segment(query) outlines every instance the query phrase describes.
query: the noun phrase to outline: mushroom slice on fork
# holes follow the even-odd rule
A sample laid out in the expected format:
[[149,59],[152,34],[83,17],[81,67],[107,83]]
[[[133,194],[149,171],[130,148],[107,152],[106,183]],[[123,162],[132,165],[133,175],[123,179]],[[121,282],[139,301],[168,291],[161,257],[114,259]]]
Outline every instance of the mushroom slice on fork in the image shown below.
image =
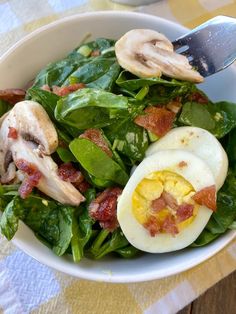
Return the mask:
[[176,53],[174,51],[172,43],[162,34],[153,30],[145,29],[135,29],[128,32],[117,41],[115,45],[115,51],[118,62],[123,68],[140,77],[159,77],[163,74],[169,77],[193,82],[198,83],[203,82],[203,77],[196,71],[192,67],[189,63],[186,57]]

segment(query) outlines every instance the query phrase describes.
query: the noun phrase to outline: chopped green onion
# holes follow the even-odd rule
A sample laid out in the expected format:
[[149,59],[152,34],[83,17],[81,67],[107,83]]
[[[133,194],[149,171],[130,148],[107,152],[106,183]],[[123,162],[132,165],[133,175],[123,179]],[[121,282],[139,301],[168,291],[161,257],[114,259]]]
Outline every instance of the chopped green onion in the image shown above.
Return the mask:
[[114,46],[103,50],[101,53],[103,55],[109,52],[111,52],[115,50],[115,47]]
[[147,85],[143,87],[142,87],[136,95],[135,98],[138,100],[143,100],[148,93],[149,91],[149,86]]
[[79,83],[79,81],[77,77],[71,76],[69,78],[69,82],[71,85]]
[[76,51],[85,57],[87,57],[91,54],[92,50],[89,46],[86,45],[82,46]]
[[148,135],[151,142],[154,142],[160,139],[159,138],[157,135],[150,131],[148,131]]

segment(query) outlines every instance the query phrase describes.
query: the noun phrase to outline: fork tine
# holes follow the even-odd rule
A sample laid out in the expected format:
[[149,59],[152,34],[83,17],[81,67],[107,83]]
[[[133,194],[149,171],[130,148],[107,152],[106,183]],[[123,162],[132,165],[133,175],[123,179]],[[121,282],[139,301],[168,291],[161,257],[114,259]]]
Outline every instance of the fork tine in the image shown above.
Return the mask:
[[[206,77],[224,69],[232,63],[236,58],[236,19],[234,18],[223,16],[218,16],[197,27],[185,35],[172,42],[174,49],[176,52],[186,56],[189,60],[190,64],[198,70],[202,76]],[[189,49],[180,50],[184,46],[189,46]]]

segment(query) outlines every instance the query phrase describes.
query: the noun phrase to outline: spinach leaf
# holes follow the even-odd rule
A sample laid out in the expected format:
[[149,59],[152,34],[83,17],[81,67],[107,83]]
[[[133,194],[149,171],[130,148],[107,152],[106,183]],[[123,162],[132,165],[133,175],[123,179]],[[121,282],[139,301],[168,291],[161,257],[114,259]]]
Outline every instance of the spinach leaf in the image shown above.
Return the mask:
[[30,88],[27,92],[27,97],[34,101],[35,101],[41,104],[41,105],[45,110],[48,114],[51,120],[55,125],[58,132],[59,137],[68,144],[71,140],[70,135],[74,136],[78,136],[78,131],[75,129],[71,127],[66,125],[63,127],[58,122],[55,118],[54,113],[57,103],[60,98],[60,97],[55,94],[41,89],[36,87],[32,88]]
[[59,230],[59,238],[55,245],[53,247],[53,251],[56,255],[61,256],[65,253],[70,244],[73,234],[73,229],[72,227],[74,226],[73,222],[74,208],[67,206],[61,206],[58,212],[58,218],[59,222],[58,226]]
[[[61,60],[48,64],[44,69],[40,71],[35,80],[34,87],[40,87],[44,85],[49,85],[51,88],[53,85],[60,86],[65,85],[66,80],[69,83],[68,77],[73,75],[71,74],[79,68],[86,64],[97,57],[92,57],[88,58],[88,57],[81,53],[82,51],[81,47],[86,46],[90,51],[99,49],[98,50],[105,56],[105,51],[110,48],[114,46],[114,40],[104,39],[105,38],[100,38],[96,40],[86,44],[82,44],[65,58]],[[114,52],[113,54],[106,55],[108,57],[114,56]]]
[[5,101],[4,101],[0,99],[0,117],[2,116],[8,111],[12,108],[12,105],[11,105]]
[[20,198],[16,195],[6,207],[1,217],[0,224],[0,229],[2,234],[9,240],[11,240],[14,236],[18,229],[19,221],[19,220],[24,218],[25,216],[25,210],[21,205]]
[[120,248],[114,251],[124,258],[132,258],[136,256],[141,252],[136,248],[129,244],[128,246],[121,248]]
[[85,176],[88,182],[93,186],[100,189],[110,187],[115,184],[110,180],[106,180],[97,178],[94,176],[88,173],[85,173]]
[[72,224],[72,231],[71,246],[71,250],[74,262],[76,262],[76,263],[80,261],[84,254],[83,252],[83,248],[80,243],[80,232],[77,220],[75,219],[73,219]]
[[1,218],[0,223],[1,232],[8,240],[12,239],[18,229],[19,220],[23,220],[34,232],[40,236],[50,244],[57,255],[61,255],[65,253],[71,241],[72,235],[72,225],[74,210],[74,208],[59,204],[54,201],[48,200],[36,195],[30,195],[27,199],[22,199],[18,196],[16,196],[9,202],[4,211]]
[[71,74],[65,82],[65,85],[69,85],[71,78],[75,79],[79,82],[86,84],[86,87],[93,88],[99,88],[104,90],[111,91],[112,88],[118,76],[120,71],[120,67],[116,59],[117,58],[107,58],[102,56],[98,57],[92,59],[88,62],[81,66],[75,71],[71,73]]
[[76,159],[69,149],[61,147],[59,147],[58,146],[57,151],[56,151],[60,158],[64,163],[72,162],[76,162],[77,161]]
[[86,58],[79,54],[73,54],[68,57],[62,60],[56,62],[50,63],[47,67],[40,71],[35,80],[33,87],[41,87],[44,85],[48,85],[51,87],[55,85],[58,86],[62,86],[63,84],[70,75],[73,72],[79,67],[81,66],[87,62]]
[[90,174],[96,178],[104,180],[109,180],[115,183],[117,183],[123,186],[125,185],[129,178],[126,172],[122,169],[120,165],[111,158],[99,147],[91,141],[86,139],[81,138],[77,138],[71,142],[69,146],[71,151],[84,169]]
[[192,247],[198,247],[205,246],[205,245],[210,243],[215,240],[215,239],[219,237],[220,234],[214,234],[209,231],[206,229],[204,229],[204,230],[197,239],[191,246]]
[[80,210],[78,214],[77,220],[73,222],[73,236],[71,240],[71,247],[73,258],[75,262],[79,262],[84,255],[84,248],[88,242],[91,238],[93,232],[92,227],[94,223],[93,219],[89,216],[88,209],[89,205],[96,196],[96,192],[95,189],[91,188],[92,189],[88,189],[85,193],[86,202],[86,206],[80,206]]
[[51,120],[54,121],[55,121],[54,112],[57,102],[60,98],[59,96],[53,93],[36,87],[31,87],[27,92],[27,98],[28,98],[41,104],[41,105],[45,110],[48,114]]
[[104,131],[109,140],[111,141],[113,150],[116,150],[126,156],[133,160],[140,161],[144,158],[145,152],[147,148],[149,143],[147,133],[144,128],[142,128],[137,125],[132,121],[128,119],[122,119],[124,120],[119,120],[114,124],[104,129]]
[[234,221],[229,227],[229,229],[234,230],[236,230],[236,221]]
[[89,254],[91,254],[92,258],[97,259],[99,259],[103,257],[109,253],[114,252],[117,250],[127,246],[129,243],[127,239],[125,237],[120,229],[118,229],[112,232],[112,233],[105,229],[102,229],[94,241],[89,250]]
[[97,89],[84,88],[75,92],[70,94],[66,97],[61,98],[57,103],[55,110],[55,116],[58,121],[78,129],[97,128],[106,126],[111,124],[117,119],[128,115],[128,99],[124,96],[112,94],[112,93]]
[[236,121],[236,103],[229,102],[225,101],[220,101],[222,102],[217,102],[215,105],[222,110],[226,112],[231,114],[231,115]]
[[139,78],[133,75],[127,71],[122,71],[116,81],[116,84],[121,87],[127,89],[125,90],[133,91],[137,90],[145,86],[150,86],[159,84],[165,86],[173,86],[171,87],[179,86],[192,85],[192,83],[191,83],[180,81],[173,79],[169,80],[161,78],[156,77],[150,78]]
[[73,235],[71,241],[71,248],[74,262],[79,262],[84,255],[84,248],[88,242],[91,238],[93,232],[92,227],[94,223],[93,219],[89,216],[88,209],[89,205],[94,198],[96,197],[96,193],[95,189],[91,188],[85,192],[86,203],[86,207],[82,206],[80,206],[80,211],[76,220],[75,219],[73,220],[72,231]]
[[224,146],[226,150],[228,157],[231,162],[235,164],[236,162],[236,129],[233,129],[228,135],[228,137]]
[[221,110],[217,104],[208,103],[203,105],[195,102],[188,102],[183,105],[181,114],[180,115],[178,121],[179,122],[185,125],[189,125],[198,127],[203,128],[209,131],[218,138],[222,138],[233,129],[236,125],[236,121],[230,113],[225,111]]
[[103,38],[97,38],[96,40],[88,42],[89,43],[84,43],[82,44],[74,50],[71,54],[75,54],[79,53],[80,48],[84,46],[88,47],[92,50],[91,51],[95,50],[99,50],[102,54],[106,52],[109,49],[115,46],[115,40],[111,39]]

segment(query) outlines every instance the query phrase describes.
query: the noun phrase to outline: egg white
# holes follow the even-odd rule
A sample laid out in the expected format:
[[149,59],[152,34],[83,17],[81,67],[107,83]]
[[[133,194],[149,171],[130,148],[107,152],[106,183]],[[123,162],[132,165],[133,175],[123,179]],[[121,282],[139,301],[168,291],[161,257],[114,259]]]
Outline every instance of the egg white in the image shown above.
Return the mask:
[[[124,189],[118,201],[117,211],[117,215],[120,226],[125,236],[132,245],[141,250],[152,253],[158,253],[169,252],[185,248],[195,241],[206,225],[213,211],[204,206],[199,207],[198,213],[192,222],[175,236],[168,234],[159,234],[154,237],[151,237],[148,231],[136,219],[132,212],[132,196],[134,191],[141,180],[152,172],[166,170],[172,171],[180,175],[190,182],[196,191],[197,191],[210,186],[215,185],[215,179],[208,165],[201,159],[192,153],[182,150],[162,150],[144,159],[135,170]],[[183,160],[187,165],[184,167],[180,167],[179,165]]]
[[227,174],[228,168],[228,159],[227,155],[219,141],[209,132],[201,128],[193,127],[179,127],[174,129],[173,129],[158,141],[150,145],[146,152],[146,156],[149,156],[161,150],[172,149],[182,149],[193,153],[204,160],[210,168],[215,178],[216,184],[216,189],[219,190],[223,184],[225,180]]

